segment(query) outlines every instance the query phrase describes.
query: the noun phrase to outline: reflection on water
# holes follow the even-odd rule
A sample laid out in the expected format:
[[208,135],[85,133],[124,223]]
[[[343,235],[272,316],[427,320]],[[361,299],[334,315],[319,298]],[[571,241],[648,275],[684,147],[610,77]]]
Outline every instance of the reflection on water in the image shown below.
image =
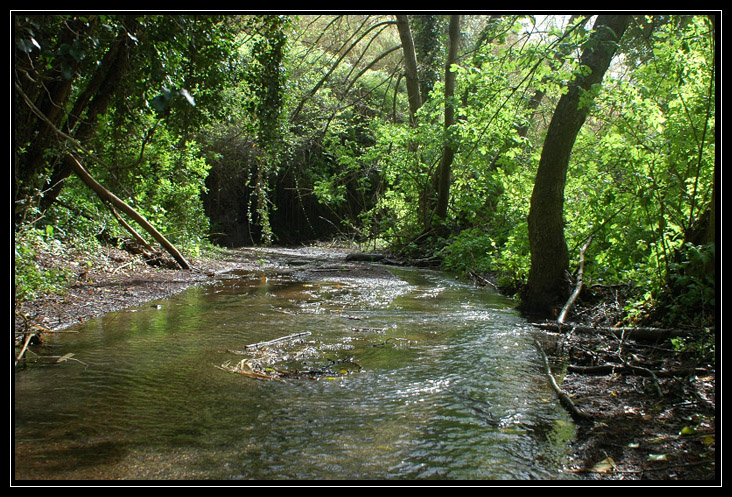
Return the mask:
[[[15,373],[15,476],[19,479],[545,479],[570,478],[560,471],[566,442],[573,436],[573,426],[543,378],[530,335],[506,298],[472,287],[441,273],[394,268],[395,279],[321,275],[316,279],[295,278],[291,275],[234,275],[210,287],[191,289],[173,298],[103,317],[77,327],[80,333],[61,336],[51,344],[54,356],[71,352],[88,366],[75,363],[33,367]],[[311,332],[300,345],[316,349],[315,361],[352,360],[362,368],[348,375],[311,380],[259,381],[223,371],[216,366],[237,358],[230,353],[246,345],[304,331]]]

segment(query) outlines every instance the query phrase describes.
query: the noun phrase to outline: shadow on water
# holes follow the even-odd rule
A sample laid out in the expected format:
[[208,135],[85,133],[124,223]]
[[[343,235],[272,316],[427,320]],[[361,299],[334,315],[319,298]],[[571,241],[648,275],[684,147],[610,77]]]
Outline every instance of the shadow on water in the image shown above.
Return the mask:
[[[167,300],[108,315],[77,327],[80,333],[61,337],[52,342],[54,356],[72,352],[83,362],[31,368],[15,374],[15,474],[18,479],[499,479],[564,479],[572,476],[561,472],[567,442],[575,430],[546,383],[532,345],[531,332],[512,308],[515,302],[438,272],[341,263],[296,252],[266,255],[271,261],[258,272],[230,273],[213,286],[190,289]],[[243,359],[232,353],[259,342],[306,331],[302,338],[273,347],[272,368],[328,368],[334,373],[317,377],[264,381],[224,371],[219,366]]]

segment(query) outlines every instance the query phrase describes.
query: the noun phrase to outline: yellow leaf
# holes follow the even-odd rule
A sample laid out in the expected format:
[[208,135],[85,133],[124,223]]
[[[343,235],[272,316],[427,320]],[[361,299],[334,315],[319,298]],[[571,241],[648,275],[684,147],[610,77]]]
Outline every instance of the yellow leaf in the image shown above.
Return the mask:
[[692,435],[696,433],[696,429],[695,428],[690,426],[686,426],[681,430],[680,435]]
[[607,458],[597,463],[593,466],[592,471],[601,473],[605,473],[611,471],[616,467],[616,463],[611,457],[607,457]]

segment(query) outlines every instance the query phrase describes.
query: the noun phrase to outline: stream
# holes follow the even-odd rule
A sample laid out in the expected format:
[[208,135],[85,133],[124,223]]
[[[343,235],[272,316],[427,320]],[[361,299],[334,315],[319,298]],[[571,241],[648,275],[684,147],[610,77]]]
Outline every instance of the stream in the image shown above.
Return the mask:
[[[50,339],[45,353],[61,356],[72,352],[78,361],[32,366],[14,373],[14,473],[17,480],[154,480],[541,480],[573,478],[561,470],[575,429],[547,381],[533,342],[533,329],[515,312],[515,301],[441,271],[345,262],[340,253],[310,249],[257,249],[258,269],[223,273],[215,284],[191,288],[170,298],[92,319]],[[300,337],[267,348],[269,370],[320,371],[320,375],[267,380],[248,377],[225,369],[264,351],[245,346],[296,334]]]

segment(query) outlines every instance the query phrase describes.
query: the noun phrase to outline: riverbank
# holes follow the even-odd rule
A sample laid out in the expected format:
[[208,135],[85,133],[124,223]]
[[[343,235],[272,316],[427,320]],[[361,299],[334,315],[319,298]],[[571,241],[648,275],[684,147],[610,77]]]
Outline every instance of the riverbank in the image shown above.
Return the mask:
[[[566,470],[582,478],[595,480],[680,480],[713,484],[720,478],[716,472],[716,372],[707,366],[703,374],[657,378],[627,374],[584,374],[565,370],[565,365],[586,366],[610,362],[622,346],[623,355],[631,354],[654,362],[655,367],[666,370],[697,366],[693,357],[674,353],[668,346],[618,340],[614,337],[580,333],[558,334],[536,331],[544,336],[551,365],[562,389],[592,421],[578,424],[577,436],[570,448],[570,461]],[[44,295],[16,307],[15,329],[17,334],[30,329],[56,331],[113,311],[168,297],[193,286],[214,283],[230,270],[259,271],[276,268],[276,264],[254,251],[221,252],[212,257],[191,260],[193,271],[152,268],[133,256],[115,249],[107,249],[92,259],[76,260],[72,253],[38,262],[48,266],[61,265],[74,271],[74,280],[64,295]],[[43,347],[39,344],[32,353],[43,354]]]

